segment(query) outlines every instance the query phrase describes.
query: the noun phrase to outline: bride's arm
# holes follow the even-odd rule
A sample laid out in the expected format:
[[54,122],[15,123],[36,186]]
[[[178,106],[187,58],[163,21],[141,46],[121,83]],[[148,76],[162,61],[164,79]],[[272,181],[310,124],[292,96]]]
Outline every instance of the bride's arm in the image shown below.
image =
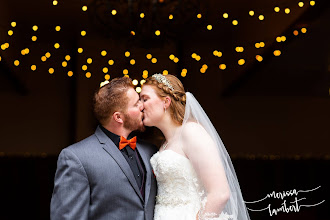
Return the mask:
[[199,125],[195,123],[188,123],[184,129],[182,134],[183,148],[184,152],[191,162],[197,174],[201,180],[207,193],[206,202],[205,206],[199,211],[199,215],[202,216],[218,217],[224,208],[230,196],[230,192],[225,172],[220,159],[217,147],[211,138],[203,128]]

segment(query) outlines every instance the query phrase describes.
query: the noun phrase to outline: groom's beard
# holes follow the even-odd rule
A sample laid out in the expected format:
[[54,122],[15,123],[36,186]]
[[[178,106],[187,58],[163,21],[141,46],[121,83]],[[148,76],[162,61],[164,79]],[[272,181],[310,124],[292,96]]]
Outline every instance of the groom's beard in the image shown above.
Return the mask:
[[124,113],[124,126],[123,124],[124,128],[125,128],[132,131],[138,131],[143,132],[145,131],[145,127],[143,123],[142,122],[142,118],[133,118],[128,115],[129,114]]

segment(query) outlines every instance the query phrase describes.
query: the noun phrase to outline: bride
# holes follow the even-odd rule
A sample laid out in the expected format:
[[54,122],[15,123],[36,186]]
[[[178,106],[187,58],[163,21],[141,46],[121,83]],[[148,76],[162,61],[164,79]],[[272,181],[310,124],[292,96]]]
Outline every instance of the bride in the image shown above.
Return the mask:
[[155,74],[146,80],[140,93],[140,97],[144,105],[144,118],[143,122],[145,126],[154,126],[160,129],[164,135],[166,140],[157,153],[153,155],[150,161],[157,180],[158,188],[154,216],[154,220],[217,220],[225,220],[229,219],[240,220],[250,220],[249,215],[245,206],[237,178],[230,158],[218,134],[200,105],[191,93],[185,92],[182,84],[179,79],[172,75]]

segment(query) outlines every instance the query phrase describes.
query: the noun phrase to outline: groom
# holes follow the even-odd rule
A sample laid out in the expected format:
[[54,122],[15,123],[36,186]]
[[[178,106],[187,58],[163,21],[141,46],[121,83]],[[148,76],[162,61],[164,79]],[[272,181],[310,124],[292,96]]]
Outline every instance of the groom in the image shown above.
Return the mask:
[[124,77],[114,79],[109,83],[98,90],[94,96],[94,113],[100,124],[93,135],[62,150],[59,156],[58,160],[53,193],[51,201],[51,219],[56,220],[74,219],[109,220],[152,220],[154,209],[156,190],[156,181],[149,161],[151,156],[157,151],[156,147],[131,136],[131,132],[136,130],[143,131],[143,106],[139,99],[139,95],[135,92],[131,79]]

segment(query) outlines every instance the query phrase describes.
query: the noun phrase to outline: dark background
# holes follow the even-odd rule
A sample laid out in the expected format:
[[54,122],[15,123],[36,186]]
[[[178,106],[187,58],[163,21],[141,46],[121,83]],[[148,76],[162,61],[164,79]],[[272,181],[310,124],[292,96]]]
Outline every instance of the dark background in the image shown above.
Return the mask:
[[[92,95],[104,78],[103,67],[108,67],[111,79],[123,75],[123,70],[127,69],[131,78],[141,81],[143,70],[148,70],[149,75],[165,70],[181,79],[186,89],[196,96],[218,131],[232,159],[246,201],[256,201],[270,193],[291,190],[308,190],[322,186],[313,192],[300,193],[298,198],[306,197],[300,204],[315,204],[324,200],[323,204],[313,207],[302,207],[299,212],[283,213],[270,217],[267,211],[250,211],[251,219],[329,219],[328,207],[329,183],[327,176],[329,168],[330,80],[330,15],[329,0],[317,0],[315,6],[310,6],[310,1],[250,1],[236,0],[218,1],[214,0],[200,1],[96,1],[59,1],[55,7],[52,1],[39,1],[27,2],[3,0],[0,4],[0,44],[9,43],[9,48],[0,50],[0,98],[1,103],[0,174],[0,219],[49,219],[49,209],[57,158],[61,149],[92,134],[97,124],[91,110]],[[270,203],[272,208],[280,208],[283,199],[268,199],[256,204],[246,204],[250,209],[263,209]],[[143,137],[157,144],[161,138],[158,131],[150,129]],[[72,56],[67,67],[61,67],[65,55]],[[145,57],[149,53],[158,59],[154,65]],[[176,64],[168,58],[171,53],[180,59]],[[50,51],[51,57],[44,63],[40,58]],[[214,49],[223,52],[222,58],[213,56]],[[193,52],[201,56],[200,62],[191,58]],[[280,43],[275,40],[279,36],[286,36],[286,41]],[[265,42],[265,48],[255,48],[257,42]],[[30,50],[29,55],[22,55],[20,51],[26,48]],[[235,52],[237,46],[245,47],[243,53]],[[187,77],[181,77],[182,68],[187,68]],[[204,74],[199,71],[205,63],[208,67]],[[243,58],[246,62],[243,66],[238,65],[238,60]],[[81,10],[82,5],[89,5],[86,13]],[[281,50],[281,56],[274,56],[274,50]],[[219,70],[219,64],[226,64],[226,70]],[[76,51],[79,46],[85,50],[81,55]],[[172,24],[168,19],[169,14],[175,15]],[[238,20],[238,26],[231,25],[233,18]],[[263,57],[262,63],[256,60],[256,54]],[[80,35],[81,29],[87,31],[85,38]],[[114,59],[115,65],[109,66],[108,59]],[[155,36],[154,30],[161,30],[161,36]],[[91,79],[84,76],[88,70],[92,74]],[[275,5],[281,8],[279,14],[274,11]],[[266,16],[264,21],[257,19],[260,14]],[[30,41],[33,35],[39,37],[36,42]],[[33,64],[37,66],[36,72],[29,69]],[[32,25],[38,25],[38,31],[32,31]],[[107,56],[101,56],[101,50],[107,50]],[[87,58],[93,58],[93,64],[86,63]],[[20,60],[20,66],[14,66],[14,60]],[[114,8],[118,11],[116,15],[109,15]],[[56,25],[61,25],[61,31],[55,32]],[[141,11],[145,12],[145,18],[138,17]],[[53,75],[48,73],[49,68],[55,68]],[[284,13],[284,8],[290,8],[290,14]],[[249,16],[249,10],[254,10],[255,16]],[[73,70],[73,76],[66,75],[69,70]],[[10,37],[7,30],[13,30],[14,34]],[[59,49],[54,48],[55,42],[61,45]],[[305,2],[303,7],[298,7],[298,2]],[[202,13],[202,18],[197,20],[197,13]],[[223,18],[223,13],[228,13],[230,18]],[[307,28],[307,33],[302,33],[300,28]],[[125,57],[125,51],[130,51],[130,57]],[[85,63],[88,67],[87,71],[81,69]],[[135,65],[130,64],[131,59],[137,60]],[[205,27],[212,23],[212,31]],[[288,203],[295,197],[286,197]],[[16,27],[11,26],[12,21],[17,23]],[[296,29],[299,35],[292,34]],[[131,34],[132,29],[137,35]]]

